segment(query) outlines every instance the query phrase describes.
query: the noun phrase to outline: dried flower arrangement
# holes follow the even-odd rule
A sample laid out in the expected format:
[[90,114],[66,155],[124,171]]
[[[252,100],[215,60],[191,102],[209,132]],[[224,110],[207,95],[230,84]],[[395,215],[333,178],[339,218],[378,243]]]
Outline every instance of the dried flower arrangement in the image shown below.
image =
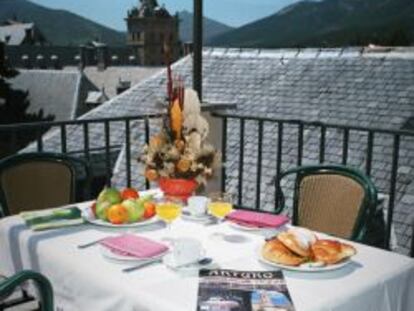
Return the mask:
[[[219,153],[211,144],[206,141],[209,131],[209,126],[207,121],[201,114],[200,102],[197,93],[191,89],[184,89],[183,81],[179,78],[172,83],[168,83],[169,100],[168,112],[163,119],[161,131],[150,138],[149,144],[145,146],[144,152],[140,159],[145,166],[145,177],[151,181],[156,181],[162,178],[194,180],[199,184],[206,184],[208,178],[212,177],[213,173],[219,162]],[[168,71],[170,82],[170,75],[170,71]],[[174,83],[176,87],[171,87]]]

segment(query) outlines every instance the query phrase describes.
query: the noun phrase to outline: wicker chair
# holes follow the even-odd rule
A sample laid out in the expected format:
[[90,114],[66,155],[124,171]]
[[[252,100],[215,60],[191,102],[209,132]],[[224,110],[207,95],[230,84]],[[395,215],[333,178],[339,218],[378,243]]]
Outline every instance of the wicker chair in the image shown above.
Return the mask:
[[53,306],[53,290],[51,285],[48,279],[42,275],[33,271],[25,270],[20,272],[9,278],[0,281],[0,310],[7,308],[15,307],[18,304],[26,302],[24,301],[13,302],[15,301],[8,302],[7,299],[10,295],[24,283],[27,281],[32,280],[39,290],[41,311],[53,311],[54,307]]
[[88,165],[82,160],[61,154],[45,153],[27,153],[13,156],[3,159],[0,163],[0,204],[3,210],[3,215],[6,216],[20,213],[22,211],[27,211],[36,210],[69,204],[75,202],[76,182],[80,174],[84,175],[86,181],[85,190],[89,188],[89,181],[90,177]]
[[278,194],[277,201],[277,212],[280,213],[284,207],[285,200],[281,187],[281,183],[282,179],[291,174],[296,174],[293,207],[293,224],[329,234],[342,238],[364,242],[367,230],[370,224],[370,220],[375,218],[377,205],[377,192],[375,186],[369,178],[360,172],[348,167],[347,166],[307,166],[295,168],[282,173],[277,181]]

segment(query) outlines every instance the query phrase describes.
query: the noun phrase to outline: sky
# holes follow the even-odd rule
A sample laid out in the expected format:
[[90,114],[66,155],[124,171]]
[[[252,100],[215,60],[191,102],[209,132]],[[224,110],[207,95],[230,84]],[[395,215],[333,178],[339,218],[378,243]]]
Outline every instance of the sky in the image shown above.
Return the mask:
[[[298,1],[299,0],[204,0],[204,15],[207,16],[231,26],[237,27],[263,17],[273,14],[285,6]],[[124,20],[127,10],[133,6],[138,4],[139,0],[30,0],[33,2],[52,8],[68,10],[115,29],[121,30],[125,30],[126,26]],[[192,12],[193,0],[157,0],[160,5],[165,4],[166,8],[172,13],[186,9]]]

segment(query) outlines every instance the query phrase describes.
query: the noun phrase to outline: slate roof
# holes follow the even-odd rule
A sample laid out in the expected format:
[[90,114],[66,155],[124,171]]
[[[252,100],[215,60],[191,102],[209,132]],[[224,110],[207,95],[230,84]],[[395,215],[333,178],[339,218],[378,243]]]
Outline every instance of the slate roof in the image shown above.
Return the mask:
[[[90,80],[99,88],[105,90],[105,94],[110,98],[116,97],[116,88],[118,83],[120,79],[123,81],[130,81],[131,85],[135,85],[148,78],[152,76],[156,73],[161,71],[160,67],[127,66],[112,66],[108,67],[103,71],[99,71],[96,66],[86,66],[83,71],[86,76]],[[64,70],[74,71],[78,70],[74,67],[65,67]]]
[[17,23],[15,24],[0,26],[0,41],[4,41],[8,45],[21,45],[24,41],[26,37],[26,31],[29,30],[33,29],[34,25],[33,23]]
[[54,121],[72,120],[87,111],[81,105],[87,97],[87,92],[91,90],[97,90],[97,88],[92,84],[79,72],[66,72],[59,70],[19,70],[20,73],[10,81],[13,88],[29,92],[28,99],[30,103],[27,111],[33,113],[43,110],[45,116],[50,115],[54,116]]
[[108,98],[105,92],[99,91],[89,91],[87,97],[85,101],[87,104],[91,104],[96,105],[101,104],[108,100]]
[[[376,49],[352,48],[348,49],[324,49],[252,50],[205,48],[203,56],[204,100],[212,102],[237,102],[237,114],[255,115],[287,119],[297,119],[353,126],[365,126],[389,129],[399,129],[414,112],[414,48]],[[411,232],[410,215],[414,215],[414,138],[402,137],[398,169],[396,201],[394,223],[399,245],[399,252],[408,253]],[[84,118],[121,116],[158,111],[155,102],[165,96],[165,70],[135,86],[128,91],[88,113]],[[262,161],[261,206],[270,211],[274,204],[274,187],[268,184],[276,173],[278,131],[277,124],[264,123]],[[257,169],[257,123],[246,122],[243,169],[243,205],[254,206]],[[375,134],[373,148],[372,177],[379,190],[385,194],[389,194],[393,137],[387,134]],[[227,164],[227,190],[237,193],[240,141],[238,120],[228,120]],[[366,132],[350,131],[348,165],[365,169],[368,136]],[[298,133],[297,126],[285,125],[283,134],[282,169],[296,166]],[[303,155],[303,164],[318,163],[320,131],[318,127],[305,127]],[[326,151],[325,162],[330,163],[341,163],[343,131],[328,128],[326,134]],[[191,85],[192,69],[192,57],[188,56],[174,64],[174,73],[183,75],[187,85]],[[120,186],[125,186],[125,147],[118,158],[114,171],[113,182]],[[143,142],[143,122],[137,122],[131,137],[133,158],[137,157]],[[83,138],[81,128],[72,127],[69,137],[69,150],[82,150]],[[111,142],[119,145],[114,150],[118,151],[125,140],[123,123],[111,126]],[[90,127],[90,140],[96,148],[103,145],[103,126]],[[132,169],[133,185],[140,186],[143,182],[138,165],[133,161]],[[58,132],[45,141],[45,148],[60,148],[59,137]],[[154,120],[152,127],[158,126]]]

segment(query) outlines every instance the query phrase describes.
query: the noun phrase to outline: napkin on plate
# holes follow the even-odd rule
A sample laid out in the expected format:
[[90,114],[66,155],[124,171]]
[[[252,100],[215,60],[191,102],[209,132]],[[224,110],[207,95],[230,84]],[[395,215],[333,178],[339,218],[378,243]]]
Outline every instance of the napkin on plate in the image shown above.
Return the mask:
[[234,222],[238,224],[252,227],[269,228],[274,228],[279,227],[289,222],[290,219],[286,216],[282,215],[275,215],[250,211],[238,210],[233,212],[226,217],[227,220]]
[[119,236],[106,238],[101,241],[100,244],[117,254],[125,256],[129,256],[139,258],[150,258],[155,256],[160,255],[168,250],[168,247],[165,245],[146,238],[137,236],[130,234],[124,234]]
[[23,212],[19,214],[24,220],[27,226],[29,226],[32,230],[37,231],[50,229],[54,229],[77,225],[84,223],[84,219],[82,218],[81,211],[76,207],[70,207],[66,208],[59,208],[37,211]]

